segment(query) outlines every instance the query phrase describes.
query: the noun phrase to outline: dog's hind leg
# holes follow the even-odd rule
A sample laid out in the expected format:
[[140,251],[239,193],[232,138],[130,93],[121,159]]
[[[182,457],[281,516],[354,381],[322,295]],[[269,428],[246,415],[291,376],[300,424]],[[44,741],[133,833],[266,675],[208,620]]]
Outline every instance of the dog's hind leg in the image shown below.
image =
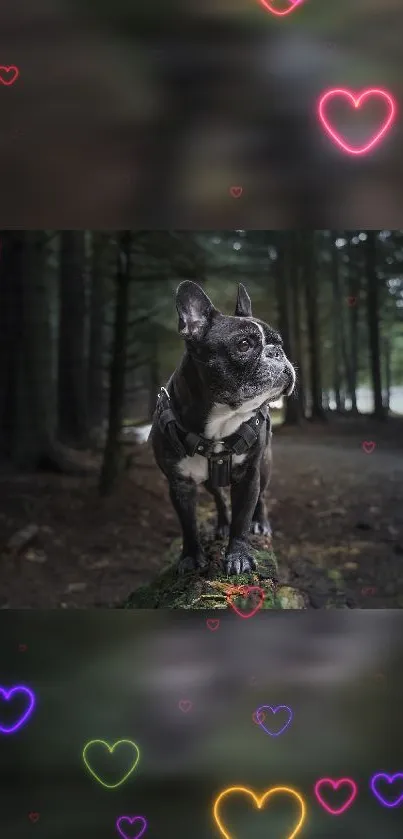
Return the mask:
[[216,537],[218,539],[227,539],[229,534],[229,517],[227,505],[223,491],[219,488],[213,488],[208,480],[204,486],[213,497],[215,501],[217,512]]

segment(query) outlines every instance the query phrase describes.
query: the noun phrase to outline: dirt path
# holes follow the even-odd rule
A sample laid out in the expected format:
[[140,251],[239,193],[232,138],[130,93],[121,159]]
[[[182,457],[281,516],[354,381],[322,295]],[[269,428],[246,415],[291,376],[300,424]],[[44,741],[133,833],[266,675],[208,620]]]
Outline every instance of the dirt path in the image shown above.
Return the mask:
[[287,433],[280,432],[280,444],[276,446],[272,485],[276,498],[270,502],[275,551],[286,580],[308,593],[312,606],[321,607],[340,596],[350,607],[371,608],[403,608],[403,451],[399,448],[393,449],[390,442],[384,447],[381,441],[370,455],[361,446],[363,441],[355,438],[322,440],[318,441],[286,439]]
[[[311,425],[302,430],[282,429],[274,434],[274,465],[270,503],[275,548],[283,580],[305,591],[312,606],[318,608],[334,605],[371,608],[403,608],[403,423],[394,420],[383,427],[366,422],[344,420],[323,429]],[[1,479],[0,536],[0,608],[76,608],[119,605],[132,590],[151,581],[161,568],[165,551],[180,531],[169,504],[165,481],[156,469],[147,445],[135,448],[135,466],[124,476],[112,498],[99,500],[96,490],[96,476],[86,479],[52,475],[17,476]],[[7,548],[11,536],[31,523],[39,527],[34,538],[21,552]],[[363,440],[377,442],[373,452],[367,455],[362,447]]]

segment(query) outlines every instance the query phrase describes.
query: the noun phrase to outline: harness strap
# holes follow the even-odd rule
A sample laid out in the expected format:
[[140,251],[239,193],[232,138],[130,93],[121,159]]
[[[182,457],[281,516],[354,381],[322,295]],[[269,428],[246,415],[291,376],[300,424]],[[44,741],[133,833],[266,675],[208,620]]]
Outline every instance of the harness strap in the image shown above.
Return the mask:
[[[259,437],[261,425],[266,421],[266,443],[271,435],[271,423],[267,405],[260,408],[254,416],[242,424],[233,434],[221,441],[212,440],[185,429],[179,421],[171,406],[169,393],[166,388],[161,388],[157,403],[157,412],[159,425],[162,433],[168,435],[173,446],[180,456],[192,456],[197,453],[211,460],[214,454],[214,448],[218,442],[222,442],[224,446],[223,455],[227,457],[232,454],[243,454],[247,452]],[[181,440],[177,430],[181,433],[183,439]],[[170,379],[168,386],[172,383]]]

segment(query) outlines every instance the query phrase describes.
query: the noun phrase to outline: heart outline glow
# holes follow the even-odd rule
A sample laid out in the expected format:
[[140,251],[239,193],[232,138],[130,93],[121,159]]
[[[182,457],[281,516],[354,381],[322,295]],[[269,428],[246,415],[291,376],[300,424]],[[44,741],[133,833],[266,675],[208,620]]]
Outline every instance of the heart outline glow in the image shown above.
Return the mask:
[[148,826],[147,821],[143,816],[119,816],[116,822],[116,828],[118,832],[123,839],[130,839],[127,834],[123,829],[120,823],[127,820],[132,827],[135,821],[142,821],[142,826],[139,833],[137,833],[135,837],[132,837],[132,839],[141,839],[141,838],[147,829]]
[[294,9],[302,4],[305,0],[289,0],[290,4],[289,8],[282,11],[274,9],[270,1],[271,0],[259,0],[260,4],[268,11],[274,15],[280,17],[285,16],[291,13]]
[[[385,135],[391,126],[395,118],[397,110],[396,102],[388,92],[380,88],[367,88],[360,95],[355,95],[349,90],[345,88],[332,88],[321,95],[318,104],[318,115],[320,122],[334,142],[343,150],[348,153],[354,155],[360,155],[366,153],[376,146]],[[331,125],[325,115],[324,110],[325,107],[331,99],[337,96],[342,96],[352,102],[355,109],[359,109],[361,104],[368,98],[375,95],[381,97],[387,102],[389,109],[389,114],[379,130],[368,143],[357,148],[349,145]]]
[[388,783],[393,783],[396,778],[403,778],[403,772],[399,772],[394,774],[380,773],[376,773],[371,779],[370,786],[373,793],[381,804],[384,806],[391,808],[399,806],[403,801],[403,790],[396,802],[390,802],[386,801],[381,792],[378,792],[375,785],[377,781],[381,778],[386,779]]
[[29,705],[18,721],[10,728],[4,726],[0,724],[0,734],[11,734],[15,732],[20,728],[21,728],[31,715],[34,709],[36,701],[33,691],[29,688],[23,685],[18,685],[8,690],[0,686],[0,695],[4,696],[5,700],[9,701],[13,694],[18,692],[28,695],[29,701]]
[[[92,775],[100,784],[106,788],[111,789],[117,788],[127,780],[127,779],[136,768],[140,758],[140,752],[139,748],[135,742],[127,739],[124,739],[117,741],[111,746],[104,740],[96,739],[88,742],[84,747],[82,755],[85,766]],[[123,743],[129,744],[136,750],[136,757],[128,772],[123,777],[121,780],[114,784],[107,784],[100,778],[92,768],[87,759],[86,754],[89,747],[95,744],[101,744],[106,747],[111,755],[116,747]]]
[[257,809],[261,810],[267,799],[272,795],[280,793],[285,793],[296,798],[300,805],[301,811],[300,817],[298,822],[286,839],[295,839],[302,827],[306,817],[306,808],[304,800],[300,794],[294,789],[286,787],[275,787],[268,790],[259,798],[250,788],[237,786],[227,788],[220,793],[215,800],[213,807],[213,816],[221,834],[226,839],[235,839],[228,832],[220,819],[219,812],[220,805],[223,799],[227,796],[234,793],[240,793],[245,794],[251,797]]
[[[244,619],[247,619],[252,617],[262,608],[265,597],[265,591],[259,586],[253,586],[242,585],[238,586],[230,586],[225,593],[226,599],[228,604],[238,616]],[[230,599],[234,597],[241,597],[245,598],[253,591],[257,591],[260,599],[257,604],[252,610],[252,611],[246,614],[239,610],[237,606]]]
[[[257,710],[255,713],[255,718],[257,722],[265,733],[271,736],[278,736],[286,730],[291,723],[293,718],[293,714],[291,709],[287,706],[283,705],[276,706],[262,705]],[[285,723],[279,731],[275,732],[269,731],[264,722],[265,715],[263,713],[263,721],[260,716],[265,709],[268,709],[275,715],[279,710],[284,709],[288,712],[289,716],[288,720]]]
[[[0,69],[0,83],[6,86],[11,86],[19,77],[20,73],[19,68],[14,65],[6,66],[1,64]],[[13,70],[14,74],[10,80],[5,80],[2,76],[1,71],[4,70],[8,73]]]
[[[327,812],[332,815],[340,815],[351,806],[357,795],[358,790],[357,785],[351,778],[343,778],[336,781],[329,778],[322,778],[316,782],[314,789],[315,795],[318,801]],[[328,784],[336,791],[342,784],[348,784],[351,789],[350,795],[346,802],[339,808],[333,808],[323,799],[319,790],[321,785]]]

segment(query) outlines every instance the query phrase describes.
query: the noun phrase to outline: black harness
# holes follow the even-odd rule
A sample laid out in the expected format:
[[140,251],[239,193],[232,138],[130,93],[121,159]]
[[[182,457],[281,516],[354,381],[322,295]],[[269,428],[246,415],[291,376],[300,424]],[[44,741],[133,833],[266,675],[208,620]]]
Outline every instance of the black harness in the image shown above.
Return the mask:
[[[266,423],[266,445],[271,435],[271,422],[268,405],[264,405],[255,411],[252,417],[241,425],[236,432],[219,441],[208,439],[194,432],[187,430],[180,422],[173,409],[169,393],[166,388],[162,387],[158,395],[156,408],[159,427],[162,433],[168,436],[175,451],[182,457],[198,454],[207,458],[208,462],[208,479],[212,488],[225,487],[229,486],[231,482],[232,455],[246,454],[259,437],[262,424]],[[219,452],[214,452],[215,447],[219,444],[223,444],[223,449]]]

